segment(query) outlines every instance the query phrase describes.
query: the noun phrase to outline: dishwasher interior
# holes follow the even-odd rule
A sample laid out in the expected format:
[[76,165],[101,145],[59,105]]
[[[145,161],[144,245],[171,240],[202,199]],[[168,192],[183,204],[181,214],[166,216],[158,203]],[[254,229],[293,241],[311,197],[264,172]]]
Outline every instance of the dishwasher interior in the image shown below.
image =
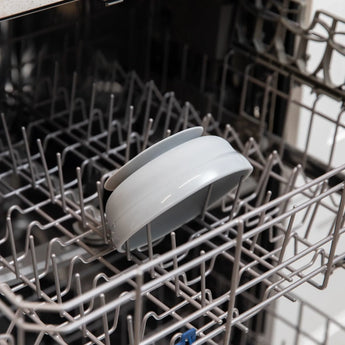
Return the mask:
[[[343,116],[344,85],[332,68],[345,54],[342,42],[344,20],[318,10],[309,26],[303,23],[307,6],[303,0],[266,1],[126,1],[106,8],[103,3],[92,0],[73,2],[67,5],[1,22],[0,59],[1,114],[0,161],[0,344],[125,344],[134,345],[215,344],[272,345],[276,326],[281,323],[289,332],[289,339],[279,340],[279,344],[327,344],[335,329],[343,338],[345,326],[317,306],[294,293],[302,285],[327,295],[330,280],[344,268],[344,210],[345,204],[343,147],[341,140],[345,127]],[[104,213],[105,203],[110,194],[102,186],[113,171],[156,142],[184,129],[198,125],[204,127],[204,134],[221,136],[248,159],[254,168],[253,174],[212,208],[206,204],[202,214],[157,242],[151,242],[149,230],[146,248],[120,253],[114,249]],[[314,67],[309,65],[308,46],[320,43],[324,49]],[[306,322],[311,312],[320,320],[320,333],[311,333]],[[291,315],[276,305],[283,301],[295,310]],[[301,125],[305,129],[299,145],[295,144]],[[329,101],[340,110],[336,113],[327,111]],[[323,140],[322,154],[313,147]],[[300,96],[308,90],[308,103]],[[325,127],[330,128],[331,135],[326,137]]]

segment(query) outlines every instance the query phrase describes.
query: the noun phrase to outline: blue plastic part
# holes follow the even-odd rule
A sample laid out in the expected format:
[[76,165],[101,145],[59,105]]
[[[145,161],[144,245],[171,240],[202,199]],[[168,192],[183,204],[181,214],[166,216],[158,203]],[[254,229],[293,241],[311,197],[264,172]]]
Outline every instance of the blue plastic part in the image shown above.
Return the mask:
[[187,331],[182,334],[180,342],[175,345],[189,345],[193,344],[196,340],[196,328],[195,330],[194,328]]

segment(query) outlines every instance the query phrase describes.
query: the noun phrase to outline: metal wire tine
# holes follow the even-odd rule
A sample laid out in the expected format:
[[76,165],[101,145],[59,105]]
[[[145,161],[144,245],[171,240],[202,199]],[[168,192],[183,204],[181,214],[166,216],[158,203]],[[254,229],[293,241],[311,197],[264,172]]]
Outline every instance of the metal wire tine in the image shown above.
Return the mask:
[[[177,297],[181,296],[180,295],[180,284],[178,275],[175,275],[175,292]],[[172,250],[174,251],[176,248],[176,236],[175,232],[171,232],[171,242]],[[175,271],[178,267],[178,264],[177,257],[175,254],[173,257],[173,267]]]
[[53,83],[52,98],[50,112],[50,117],[54,117],[53,116],[55,112],[55,106],[57,95],[57,88],[59,69],[59,65],[58,61],[55,61],[54,66],[54,76]]
[[96,92],[96,82],[93,82],[92,86],[92,90],[90,107],[89,116],[89,120],[87,134],[87,140],[89,140],[91,136],[93,119],[94,115],[94,111]]
[[202,67],[200,83],[200,92],[204,92],[205,90],[206,79],[207,73],[208,55],[204,53],[202,63]]
[[[279,282],[279,280],[270,285],[270,286],[266,288],[263,298],[263,300],[267,300],[269,297],[272,291],[281,292],[282,292],[282,288],[278,288]],[[296,302],[296,298],[288,292],[285,293],[281,295],[283,296],[292,302]],[[285,276],[285,278],[288,282],[292,282],[293,280],[294,279],[290,276],[291,275],[287,276],[284,274],[280,274],[283,276]],[[278,272],[277,274],[280,275]]]
[[109,152],[111,144],[112,125],[113,118],[114,102],[115,97],[114,94],[111,94],[110,97],[109,114],[108,123],[107,134],[106,149],[107,153]]
[[265,201],[264,199],[264,204],[266,204],[271,200],[272,192],[271,190],[268,190],[266,194]]
[[345,213],[344,215],[341,222],[341,227],[344,227],[345,221]]
[[[147,237],[148,249],[149,259],[152,260],[153,258],[153,249],[152,238],[151,227],[151,223],[148,223],[146,226],[146,233]],[[150,269],[151,275],[152,279],[153,278],[155,277],[154,270],[153,268]]]
[[301,301],[300,301],[297,320],[297,324],[295,326],[297,331],[295,333],[295,338],[293,342],[293,344],[299,345],[300,343],[300,339],[301,331],[300,333],[303,317],[302,317],[303,315],[304,303]]
[[212,116],[209,112],[206,116],[205,115],[202,122],[202,126],[204,129],[204,130],[202,135],[206,135],[207,134],[207,130],[209,125],[212,118]]
[[149,123],[149,116],[151,108],[152,99],[153,87],[154,83],[152,80],[148,82],[147,89],[147,99],[146,103],[144,119],[143,126],[143,133],[146,133],[147,131],[147,127]]
[[17,165],[13,148],[10,137],[9,131],[7,125],[7,124],[4,113],[1,113],[1,117],[2,123],[5,133],[5,135],[9,151],[12,163],[13,170],[16,175],[17,173]]
[[129,240],[127,240],[127,242],[125,244],[126,252],[126,256],[128,261],[131,261],[132,257],[131,256],[130,247]]
[[[75,275],[76,287],[77,293],[80,297],[82,295],[82,291],[81,284],[80,275],[81,274],[77,273]],[[79,307],[80,317],[83,318],[85,314],[83,302],[82,301],[79,305]],[[82,326],[82,333],[83,337],[86,337],[86,327],[84,323]]]
[[306,133],[307,133],[305,141],[305,146],[303,152],[302,163],[301,163],[304,168],[305,168],[308,157],[308,153],[309,147],[311,140],[310,140],[312,132],[312,128],[314,123],[315,116],[316,106],[321,97],[320,98],[320,94],[316,94],[316,97],[313,103],[311,111],[310,120],[309,122],[308,120],[308,128]]
[[169,94],[169,98],[168,107],[167,109],[165,123],[163,133],[165,134],[167,131],[169,127],[172,111],[173,105],[175,98],[175,94],[174,92],[170,92]]
[[[286,120],[283,126],[281,138],[279,146],[279,155],[282,160],[283,160],[283,158],[286,146],[288,130],[287,122]],[[293,95],[294,85],[297,83],[293,75],[290,79],[289,85],[289,89],[287,103],[289,105],[293,104],[292,97]]]
[[344,214],[345,204],[345,182],[343,182],[342,192],[341,196],[340,205],[337,212],[335,224],[335,227],[331,244],[330,253],[328,258],[327,267],[324,278],[324,280],[321,286],[321,289],[325,289],[327,287],[334,263],[333,262],[336,252],[336,250],[340,235],[340,231]]
[[238,227],[236,242],[236,247],[231,280],[231,287],[229,293],[229,300],[227,312],[227,318],[226,322],[224,340],[223,345],[230,345],[230,339],[232,326],[231,324],[233,319],[234,305],[235,307],[236,292],[239,282],[239,275],[241,256],[242,248],[243,228],[243,222],[239,220],[237,229]]
[[80,167],[77,167],[76,169],[77,181],[78,186],[79,202],[81,216],[83,229],[85,230],[87,225],[86,222],[86,217],[84,203],[83,190],[81,174],[81,170]]
[[229,138],[224,138],[230,142],[234,141],[241,152],[244,152],[245,150],[245,146],[242,141],[237,132],[233,130],[233,128],[228,123],[227,128],[229,131],[229,133],[227,133],[227,137],[230,133],[231,134]]
[[145,125],[145,130],[143,140],[142,150],[143,152],[146,148],[148,144],[149,135],[152,128],[153,123],[153,119],[151,118],[150,117],[146,126]]
[[[323,193],[323,189],[328,186],[328,180],[326,179],[321,182],[316,186],[315,187],[314,192],[311,188],[310,191],[312,194],[312,198],[314,198],[318,196],[316,195],[320,195]],[[303,218],[302,219],[302,223],[305,223],[307,220],[311,211],[313,205],[309,205],[309,206],[304,214]],[[306,183],[306,177],[307,176],[303,175],[304,182]],[[304,236],[306,236],[305,234]],[[314,208],[315,210],[315,207]]]
[[57,301],[60,305],[62,303],[61,288],[60,283],[57,266],[55,253],[54,252],[51,256],[52,266],[54,278],[55,284],[55,288],[57,296]]
[[[321,203],[321,200],[318,200],[315,205],[309,221],[308,224],[307,228],[305,232],[304,238],[307,239],[309,236],[313,224],[318,211],[318,209]],[[319,194],[321,195],[324,191],[327,185],[328,185],[328,181],[323,181],[323,182],[320,187],[320,191]]]
[[10,242],[13,260],[15,270],[16,278],[19,279],[20,277],[20,273],[19,266],[17,258],[17,254],[15,242],[13,229],[10,216],[6,218]]
[[32,187],[35,188],[36,188],[36,183],[32,160],[31,155],[30,148],[26,132],[25,127],[22,127],[22,134],[23,136],[25,149],[31,175],[32,183]]
[[[253,252],[257,243],[258,237],[259,237],[259,233],[257,233],[253,238],[250,249]],[[266,217],[266,212],[264,211],[260,213],[260,217],[259,221],[258,226],[260,226],[264,223],[265,215]],[[269,201],[271,197],[272,193],[271,191],[267,191],[266,196],[264,202],[264,204],[267,204]]]
[[[236,326],[242,331],[245,333],[248,333],[249,332],[249,328],[241,323],[238,323]],[[234,308],[233,316],[234,315],[236,317],[240,316],[239,315],[239,312],[237,308]]]
[[[284,194],[286,194],[291,191],[295,188],[295,184],[297,179],[297,177],[300,172],[302,168],[302,167],[299,163],[297,166],[293,168],[292,172],[287,185],[286,189],[284,190]],[[281,208],[280,206],[279,215],[284,214],[289,203],[289,199],[287,199],[283,204],[283,205]]]
[[55,200],[53,187],[52,182],[50,177],[46,160],[44,153],[44,152],[41,141],[40,139],[37,139],[37,143],[40,154],[41,160],[45,175],[50,197],[52,203],[55,203]]
[[168,128],[164,134],[163,140],[164,139],[170,136],[171,134],[171,130],[169,129]]
[[62,207],[63,211],[66,212],[66,201],[65,197],[64,180],[62,167],[61,154],[59,153],[56,154],[57,158],[57,162],[59,179],[59,183],[61,199]]
[[213,183],[211,183],[208,188],[207,194],[205,200],[202,211],[201,215],[201,219],[204,220],[207,209],[212,191],[213,187]]
[[141,330],[142,310],[142,304],[143,304],[141,292],[141,288],[143,284],[143,272],[139,270],[138,271],[136,277],[136,296],[135,301],[134,322],[134,345],[138,345],[140,344],[141,336]]
[[107,243],[109,242],[107,230],[105,217],[104,213],[103,198],[103,193],[100,180],[96,182],[98,198],[100,212],[102,228],[103,232],[104,239],[105,243]]
[[229,217],[229,221],[231,221],[232,220],[235,213],[235,209],[238,202],[240,196],[240,192],[242,184],[244,177],[243,175],[242,175],[239,180],[239,182],[236,191],[235,196]]
[[[202,308],[204,308],[206,304],[206,274],[205,261],[202,261],[201,264],[200,268],[200,272],[201,276],[200,275],[201,283],[201,304]],[[205,253],[204,249],[200,251],[200,256],[203,256]]]
[[130,146],[132,130],[132,126],[134,107],[130,105],[129,110],[128,126],[127,131],[127,139],[125,157],[125,162],[127,162],[129,161],[130,153]]
[[181,129],[185,130],[188,126],[189,112],[190,108],[190,104],[189,102],[185,102],[185,104],[183,110],[183,128]]
[[[25,332],[23,328],[21,325],[18,327],[17,344],[20,345],[25,345]],[[24,321],[23,312],[20,312],[18,316],[18,320],[21,324]]]
[[244,150],[242,153],[245,157],[249,157],[249,153],[250,149],[254,146],[254,143],[255,141],[253,137],[250,137],[247,141],[245,145]]
[[[345,111],[344,107],[343,105],[340,111],[337,116],[336,127],[334,131],[334,134],[333,139],[338,138],[338,130],[340,129],[341,123],[340,123]],[[331,170],[331,165],[333,160],[337,142],[337,140],[333,140],[333,142],[331,146],[331,150],[329,156],[327,165],[326,170],[327,171]]]
[[[272,87],[272,83],[273,77],[272,75],[268,75],[266,79],[264,93],[261,109],[259,106],[254,108],[254,115],[257,108],[258,110],[258,115],[260,122],[259,121],[258,140],[260,146],[261,146],[266,125],[266,119],[268,110],[268,106],[270,98]],[[242,108],[243,110],[246,108]]]
[[230,124],[226,124],[223,136],[224,139],[228,139],[227,138],[230,132],[231,128]]
[[[105,341],[105,345],[111,345],[110,338],[108,320],[107,313],[105,312],[102,316],[102,320],[104,332]],[[105,297],[104,293],[101,293],[100,296],[101,307],[105,306],[106,302],[105,301]]]
[[134,89],[135,73],[133,70],[130,74],[130,82],[129,89],[126,106],[126,114],[125,118],[127,119],[129,115],[130,109],[130,107],[132,103],[133,93]]
[[327,345],[329,337],[330,329],[330,320],[331,319],[327,318],[324,332],[324,337],[323,344],[326,344]]
[[298,253],[298,244],[299,242],[297,238],[297,234],[295,233],[293,234],[294,240],[294,255],[297,255]]
[[71,127],[73,123],[73,117],[75,106],[75,98],[77,83],[77,77],[78,75],[76,71],[73,74],[72,86],[70,104],[69,115],[68,124],[68,128],[72,128]]
[[[282,244],[277,265],[279,265],[282,263],[290,237],[292,230],[296,214],[297,213],[293,213],[290,218],[286,233]],[[292,208],[296,208],[295,204]]]
[[128,315],[127,318],[127,324],[129,341],[129,345],[134,345],[134,334],[133,323],[133,319],[131,315]]
[[38,298],[40,298],[42,294],[41,290],[39,277],[38,272],[38,268],[36,256],[34,241],[34,239],[33,235],[30,235],[29,240],[30,245],[31,257],[33,269],[33,271],[35,279],[36,291]]
[[265,166],[259,181],[258,184],[258,189],[260,186],[260,192],[257,198],[256,203],[256,207],[260,205],[261,205],[264,194],[265,189],[269,179],[272,168],[275,163],[275,159],[277,155],[277,151],[274,150],[270,155]]

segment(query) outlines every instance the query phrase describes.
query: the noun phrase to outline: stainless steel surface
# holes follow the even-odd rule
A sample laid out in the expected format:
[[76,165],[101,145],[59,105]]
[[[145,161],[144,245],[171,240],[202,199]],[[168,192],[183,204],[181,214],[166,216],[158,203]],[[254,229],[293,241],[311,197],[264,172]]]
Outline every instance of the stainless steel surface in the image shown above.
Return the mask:
[[[32,0],[28,1],[14,0],[2,0],[0,10],[0,21],[4,21],[22,16],[26,16],[36,12],[42,11],[56,7],[79,1],[80,0]],[[125,0],[96,0],[102,2],[103,2],[105,6],[112,6],[123,2]]]
[[23,15],[27,15],[31,13],[53,7],[58,6],[77,1],[78,0],[32,0],[28,1],[14,0],[2,0],[0,10],[0,20],[6,20]]

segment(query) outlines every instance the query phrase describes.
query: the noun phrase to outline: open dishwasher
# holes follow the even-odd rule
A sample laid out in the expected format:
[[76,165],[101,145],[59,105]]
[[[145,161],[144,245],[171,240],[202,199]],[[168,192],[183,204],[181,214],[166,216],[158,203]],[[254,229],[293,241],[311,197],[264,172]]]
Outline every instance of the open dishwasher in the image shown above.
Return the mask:
[[[2,22],[1,63],[0,212],[0,344],[171,344],[280,344],[336,344],[335,339],[344,339],[345,327],[336,317],[297,293],[302,287],[309,295],[316,291],[327,297],[332,280],[344,274],[344,250],[345,165],[342,142],[345,125],[343,117],[344,87],[340,74],[331,72],[333,62],[339,63],[345,54],[341,40],[344,20],[317,10],[310,25],[301,24],[307,8],[304,1],[230,1],[202,2],[126,1],[113,7],[104,7],[104,3],[91,0],[76,2],[49,10]],[[153,242],[147,232],[147,247],[122,253],[114,248],[104,211],[108,194],[103,187],[108,177],[132,158],[158,141],[180,131],[195,126],[202,126],[206,135],[217,135],[229,141],[254,167],[253,174],[213,207],[208,207],[206,199],[203,213],[157,242]],[[317,42],[324,47],[314,67],[310,67],[309,48]],[[317,332],[311,331],[311,313],[317,321]],[[189,21],[189,13],[185,8],[195,10],[195,18]],[[208,26],[196,22],[208,17]],[[345,305],[339,293],[337,306]]]

